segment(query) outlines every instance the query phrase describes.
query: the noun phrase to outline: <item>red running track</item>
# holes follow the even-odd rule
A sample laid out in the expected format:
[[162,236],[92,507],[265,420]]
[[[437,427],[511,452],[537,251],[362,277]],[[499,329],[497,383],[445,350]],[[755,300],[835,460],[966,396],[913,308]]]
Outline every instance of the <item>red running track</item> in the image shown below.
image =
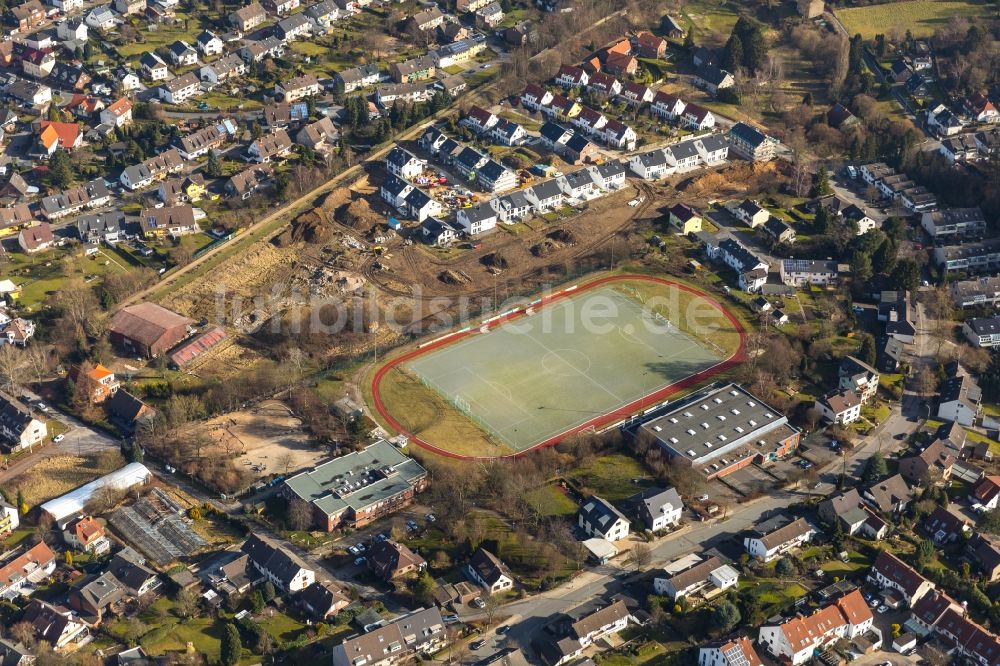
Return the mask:
[[[561,299],[572,297],[596,287],[615,282],[625,281],[632,282],[637,281],[650,282],[675,288],[701,297],[721,312],[740,334],[740,345],[733,355],[708,369],[688,376],[656,391],[641,397],[613,411],[586,421],[521,451],[500,457],[509,458],[518,458],[536,449],[554,445],[574,434],[589,429],[600,429],[621,420],[625,417],[640,410],[643,406],[658,402],[684,389],[703,382],[743,361],[746,349],[746,331],[738,320],[716,300],[701,291],[668,279],[642,275],[605,276],[571,290],[562,290],[543,299],[533,307],[541,307]],[[446,457],[462,460],[490,460],[496,457],[461,455],[434,445],[410,433],[396,420],[385,406],[380,393],[380,384],[385,375],[398,366],[419,356],[478,333],[480,326],[472,326],[470,330],[449,334],[395,358],[380,367],[372,378],[372,392],[375,409],[390,426],[420,447]],[[525,316],[525,308],[489,322],[490,327]]]

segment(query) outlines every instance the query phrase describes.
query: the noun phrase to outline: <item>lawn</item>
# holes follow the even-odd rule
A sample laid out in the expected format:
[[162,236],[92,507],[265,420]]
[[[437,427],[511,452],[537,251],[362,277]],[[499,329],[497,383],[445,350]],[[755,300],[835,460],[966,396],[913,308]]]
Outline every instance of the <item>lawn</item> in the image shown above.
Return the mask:
[[684,4],[678,18],[690,28],[694,28],[694,34],[699,44],[709,38],[715,37],[715,41],[721,42],[730,33],[738,18],[741,7],[739,2],[724,0],[694,0]]
[[636,459],[621,453],[617,453],[595,458],[586,464],[572,471],[568,476],[579,484],[584,490],[613,502],[623,500],[634,495],[642,488],[652,485],[653,478],[649,470]]
[[10,278],[23,289],[19,300],[20,304],[30,312],[47,303],[66,283],[72,277],[82,278],[89,284],[109,273],[126,270],[127,264],[114,254],[99,253],[89,258],[83,256],[81,252],[65,248],[56,249],[32,255],[27,255],[21,252],[12,252],[7,255],[9,260],[0,271],[0,278]]
[[139,31],[143,38],[142,40],[123,45],[118,47],[119,54],[124,58],[138,57],[144,53],[154,51],[161,46],[165,46],[177,40],[183,40],[193,44],[196,37],[202,30],[200,21],[193,19],[186,21],[187,15],[181,12],[176,12],[176,20],[173,25],[163,24],[156,24],[157,30],[146,29]]
[[526,494],[525,499],[538,513],[544,516],[571,516],[575,514],[578,508],[576,503],[556,486],[552,485],[546,485],[535,489]]
[[867,557],[860,553],[855,551],[849,551],[849,561],[845,563],[838,559],[832,559],[822,564],[820,567],[827,575],[848,575],[871,566],[871,562]]
[[909,0],[904,2],[898,2],[836,10],[836,14],[850,35],[861,34],[864,39],[872,39],[877,34],[887,34],[897,28],[901,34],[909,29],[915,37],[927,37],[954,17],[963,17],[972,18],[989,16],[993,10],[993,5],[975,0]]

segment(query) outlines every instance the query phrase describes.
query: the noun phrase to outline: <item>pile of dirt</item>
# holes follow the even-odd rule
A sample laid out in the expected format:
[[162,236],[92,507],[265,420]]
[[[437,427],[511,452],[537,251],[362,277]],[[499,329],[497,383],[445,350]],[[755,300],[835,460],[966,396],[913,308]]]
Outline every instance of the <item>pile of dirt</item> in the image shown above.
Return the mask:
[[337,217],[342,223],[359,231],[367,232],[374,226],[383,221],[383,217],[372,210],[367,200],[358,198],[337,212]]
[[353,197],[351,191],[345,187],[339,187],[330,192],[317,207],[326,215],[326,219],[332,220],[336,212],[342,207],[351,202]]
[[498,251],[484,255],[480,260],[484,265],[491,268],[503,270],[509,268],[509,263],[506,257],[500,252]]
[[530,250],[531,254],[537,257],[543,257],[559,249],[562,245],[548,238],[546,238],[541,242],[531,247]]
[[316,208],[298,216],[285,231],[275,237],[274,242],[278,247],[286,247],[291,244],[303,241],[316,244],[326,243],[331,238],[331,227],[321,208]]
[[714,198],[726,198],[773,187],[779,184],[785,179],[776,164],[770,163],[755,163],[737,162],[721,170],[690,178],[677,185],[677,190],[692,196],[710,195]]
[[576,238],[571,231],[564,229],[557,229],[546,235],[548,238],[556,242],[566,245],[573,244],[576,242]]
[[444,270],[439,275],[439,279],[446,284],[455,285],[465,284],[469,281],[460,274],[452,270]]

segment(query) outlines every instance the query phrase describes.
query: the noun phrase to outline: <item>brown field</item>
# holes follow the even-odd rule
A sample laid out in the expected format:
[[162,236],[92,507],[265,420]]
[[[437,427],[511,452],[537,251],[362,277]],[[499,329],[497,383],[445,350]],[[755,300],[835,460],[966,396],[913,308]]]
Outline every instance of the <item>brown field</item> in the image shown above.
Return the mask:
[[85,456],[65,455],[57,455],[40,460],[26,472],[11,480],[8,485],[12,489],[19,489],[23,492],[26,502],[32,507],[64,494],[103,475],[121,467],[125,462],[117,451],[111,450],[105,453]]
[[234,412],[217,417],[197,427],[215,441],[220,453],[233,457],[236,465],[250,469],[259,477],[275,474],[285,474],[314,466],[329,455],[326,450],[317,448],[297,417],[293,416],[287,406],[279,401],[273,400],[264,402],[250,409]]

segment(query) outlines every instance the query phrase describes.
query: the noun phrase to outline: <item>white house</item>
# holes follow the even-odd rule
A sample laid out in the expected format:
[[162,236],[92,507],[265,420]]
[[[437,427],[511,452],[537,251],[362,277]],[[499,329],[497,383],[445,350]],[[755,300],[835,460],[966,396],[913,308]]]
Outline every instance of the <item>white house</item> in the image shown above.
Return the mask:
[[713,556],[681,571],[665,577],[654,577],[654,591],[659,595],[667,596],[672,600],[676,601],[680,599],[699,595],[706,599],[712,598],[720,593],[737,585],[739,577],[738,572],[718,558]]
[[982,392],[979,386],[968,375],[960,374],[943,381],[939,389],[939,398],[937,415],[939,419],[956,422],[960,425],[968,427],[974,424],[981,408]]
[[638,515],[647,528],[655,532],[679,524],[684,506],[680,496],[674,488],[665,489],[651,489],[642,493],[638,507]]
[[758,527],[752,535],[744,538],[744,547],[750,556],[769,562],[810,541],[817,531],[803,517],[782,526],[772,526],[769,522]]
[[390,173],[398,177],[408,180],[415,178],[421,174],[426,168],[427,164],[426,160],[419,158],[412,153],[396,145],[389,153],[386,157],[386,170]]
[[898,591],[903,597],[908,607],[912,607],[921,597],[935,588],[934,584],[889,551],[880,551],[867,577],[868,581],[883,590],[890,589]]
[[471,207],[459,209],[456,214],[456,220],[462,227],[467,235],[474,236],[489,231],[495,228],[498,221],[498,215],[496,210],[491,206],[489,202],[483,202]]
[[298,592],[315,582],[315,572],[309,568],[299,557],[268,539],[252,533],[242,547],[242,551],[248,554],[250,563],[268,580],[272,582],[278,589],[287,594]]
[[196,39],[196,43],[199,49],[206,56],[222,55],[224,48],[224,44],[222,40],[211,31],[206,30],[199,34]]
[[111,10],[109,5],[103,5],[93,9],[86,15],[85,20],[86,24],[90,27],[101,30],[109,30],[114,27],[116,20]]
[[628,520],[620,511],[607,501],[597,496],[591,496],[581,507],[578,513],[578,526],[589,536],[601,538],[613,542],[626,538],[629,533],[630,524]]
[[844,425],[851,423],[860,418],[862,402],[853,390],[838,388],[815,400],[814,404],[824,418],[833,423]]
[[474,554],[466,568],[466,574],[471,581],[482,587],[491,594],[497,593],[512,589],[514,583],[514,579],[508,568],[491,552],[480,546]]
[[0,448],[10,453],[29,448],[42,442],[47,435],[47,427],[45,423],[33,417],[30,410],[20,402],[11,397],[0,394]]

